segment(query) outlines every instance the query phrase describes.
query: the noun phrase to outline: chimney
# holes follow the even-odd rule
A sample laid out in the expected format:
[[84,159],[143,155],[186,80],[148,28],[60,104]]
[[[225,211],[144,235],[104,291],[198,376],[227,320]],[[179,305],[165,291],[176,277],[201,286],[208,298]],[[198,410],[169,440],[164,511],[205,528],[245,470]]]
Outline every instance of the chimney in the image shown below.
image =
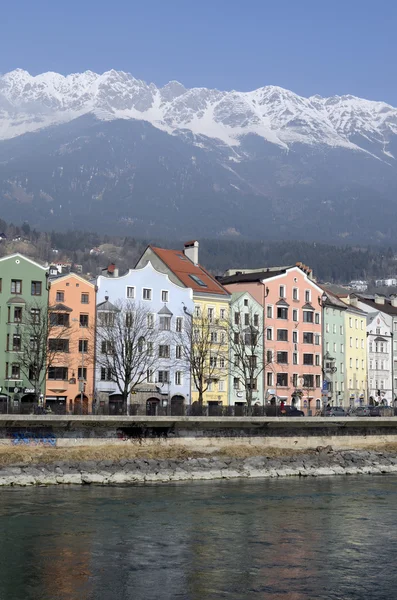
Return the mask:
[[378,304],[384,305],[385,304],[385,300],[384,296],[383,296],[376,294],[375,295],[375,303]]
[[391,306],[393,307],[397,307],[397,295],[393,294],[390,298]]
[[184,244],[184,253],[187,258],[192,261],[192,262],[196,267],[198,264],[198,258],[199,242],[195,240],[188,242]]
[[350,305],[357,308],[358,306],[358,298],[355,296],[350,296]]

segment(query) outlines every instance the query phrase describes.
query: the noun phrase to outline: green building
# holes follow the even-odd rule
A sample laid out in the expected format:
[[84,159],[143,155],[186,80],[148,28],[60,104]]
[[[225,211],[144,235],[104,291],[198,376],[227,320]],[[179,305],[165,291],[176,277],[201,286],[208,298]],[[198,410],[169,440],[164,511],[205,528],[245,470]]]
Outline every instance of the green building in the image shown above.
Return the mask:
[[328,290],[323,290],[327,300],[323,301],[323,380],[327,388],[323,393],[324,398],[328,393],[328,402],[333,406],[341,406],[344,404],[345,388],[345,362],[346,350],[345,314],[348,306]]
[[[48,269],[20,254],[14,254],[0,258],[0,410],[4,412],[29,412],[39,393],[44,394],[45,377],[40,376],[40,383],[35,390],[35,382],[38,378],[33,376],[28,364],[29,359],[35,362],[39,354],[35,346],[41,343],[45,353],[46,345],[46,330],[48,303]],[[43,365],[45,374],[45,357],[40,360]],[[38,340],[41,330],[42,336]]]

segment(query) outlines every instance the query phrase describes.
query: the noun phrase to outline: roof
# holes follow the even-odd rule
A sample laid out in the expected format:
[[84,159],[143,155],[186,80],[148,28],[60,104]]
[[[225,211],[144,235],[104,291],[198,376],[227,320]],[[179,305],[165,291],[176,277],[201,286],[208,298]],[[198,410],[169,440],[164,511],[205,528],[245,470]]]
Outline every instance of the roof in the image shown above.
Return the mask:
[[20,296],[15,296],[11,298],[7,301],[7,304],[26,304],[26,301]]
[[51,311],[70,312],[72,312],[72,309],[65,305],[61,303],[58,303],[54,305],[49,307]]
[[97,305],[97,310],[100,311],[106,311],[110,312],[112,311],[117,312],[119,309],[107,299],[109,298],[107,296],[104,301],[98,304]]
[[347,304],[345,303],[341,300],[329,289],[328,285],[326,286],[319,284],[320,286],[323,290],[327,297],[327,301],[326,301],[325,305],[330,305],[337,308],[345,310],[347,310]]
[[359,300],[361,302],[379,311],[379,312],[383,312],[389,315],[397,316],[397,307],[392,306],[389,299],[385,298],[385,303],[383,304],[376,303],[375,300],[368,299],[360,295],[355,294]]
[[159,248],[152,246],[148,246],[178,278],[186,287],[191,288],[194,292],[203,293],[207,293],[229,297],[229,293],[205,268],[200,265],[195,265],[182,251]]
[[165,304],[158,312],[159,315],[163,315],[172,316],[173,314],[168,308]]
[[260,282],[260,281],[283,274],[285,274],[288,267],[277,270],[273,270],[259,271],[248,273],[243,273],[230,276],[222,277],[218,280],[224,285],[236,283]]

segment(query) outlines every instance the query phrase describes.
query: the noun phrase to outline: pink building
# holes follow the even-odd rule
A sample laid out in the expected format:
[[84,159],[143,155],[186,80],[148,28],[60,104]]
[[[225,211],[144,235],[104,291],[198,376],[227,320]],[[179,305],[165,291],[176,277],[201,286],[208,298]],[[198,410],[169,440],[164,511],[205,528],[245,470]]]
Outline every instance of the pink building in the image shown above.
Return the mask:
[[322,289],[312,280],[312,270],[298,262],[296,266],[272,268],[254,271],[230,271],[220,280],[229,292],[248,291],[264,308],[264,354],[265,360],[264,379],[265,401],[275,396],[289,404],[294,403],[301,409],[314,411],[321,406],[322,367]]

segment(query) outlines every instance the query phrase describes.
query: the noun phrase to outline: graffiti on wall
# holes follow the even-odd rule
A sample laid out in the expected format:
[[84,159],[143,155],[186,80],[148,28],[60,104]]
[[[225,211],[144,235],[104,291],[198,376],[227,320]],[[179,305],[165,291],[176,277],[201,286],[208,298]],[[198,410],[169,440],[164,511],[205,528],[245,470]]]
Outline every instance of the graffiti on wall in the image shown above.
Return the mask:
[[56,437],[51,431],[42,429],[33,430],[21,429],[7,429],[7,436],[10,440],[13,445],[32,446],[37,446],[41,445],[46,446],[56,446]]

